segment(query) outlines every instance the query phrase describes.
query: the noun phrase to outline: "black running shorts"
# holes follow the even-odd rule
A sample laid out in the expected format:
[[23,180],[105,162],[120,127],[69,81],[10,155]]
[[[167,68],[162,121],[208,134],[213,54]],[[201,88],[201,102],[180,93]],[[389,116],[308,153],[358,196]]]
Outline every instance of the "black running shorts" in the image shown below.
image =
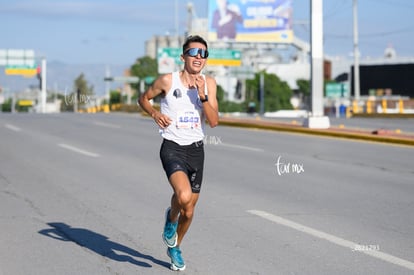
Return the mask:
[[204,150],[203,141],[195,142],[189,145],[180,145],[172,141],[164,139],[161,146],[160,151],[160,156],[162,163],[163,167],[168,178],[175,172],[179,171],[183,171],[188,177],[191,187],[193,193],[199,193],[201,188],[202,180],[203,176],[204,156]]

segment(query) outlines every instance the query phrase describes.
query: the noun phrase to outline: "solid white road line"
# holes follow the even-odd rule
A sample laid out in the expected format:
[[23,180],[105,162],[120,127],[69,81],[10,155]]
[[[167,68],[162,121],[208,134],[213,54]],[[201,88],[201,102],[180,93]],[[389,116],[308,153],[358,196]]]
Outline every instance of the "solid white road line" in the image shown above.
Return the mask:
[[59,146],[66,149],[82,154],[91,157],[98,157],[101,155],[94,153],[90,152],[76,147],[62,143],[61,143],[57,145]]
[[264,211],[256,210],[248,210],[247,212],[254,215],[258,216],[276,223],[282,225],[286,226],[301,232],[323,239],[340,246],[352,249],[353,251],[357,251],[382,260],[414,271],[414,263],[380,251],[376,250],[355,250],[362,245],[341,238],[306,226],[272,214],[268,213]]
[[11,130],[18,132],[22,130],[22,129],[16,126],[9,124],[5,124],[5,127]]

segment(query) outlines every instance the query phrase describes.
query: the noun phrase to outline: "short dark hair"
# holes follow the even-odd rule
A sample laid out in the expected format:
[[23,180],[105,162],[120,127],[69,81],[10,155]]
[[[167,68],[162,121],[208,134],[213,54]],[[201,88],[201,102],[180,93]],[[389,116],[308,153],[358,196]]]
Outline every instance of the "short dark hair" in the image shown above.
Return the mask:
[[186,51],[189,46],[190,43],[196,42],[201,43],[208,49],[207,43],[201,36],[197,35],[191,35],[187,37],[183,45],[183,54]]

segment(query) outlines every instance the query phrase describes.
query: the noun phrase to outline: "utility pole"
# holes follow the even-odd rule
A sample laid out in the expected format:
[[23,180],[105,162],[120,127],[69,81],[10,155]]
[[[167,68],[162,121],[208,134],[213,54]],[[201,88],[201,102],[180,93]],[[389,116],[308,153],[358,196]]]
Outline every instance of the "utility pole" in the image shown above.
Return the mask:
[[324,57],[323,46],[323,0],[310,0],[310,5],[311,9],[310,13],[311,23],[311,96],[312,100],[311,105],[312,110],[310,116],[305,120],[304,125],[305,127],[314,128],[329,128],[330,126],[329,117],[324,116],[323,103],[323,92],[324,88],[323,77],[323,68],[324,70],[323,61]]
[[353,34],[354,42],[354,73],[353,77],[354,83],[354,94],[355,100],[359,101],[360,97],[360,84],[359,63],[359,59],[358,38],[358,27],[357,4],[357,0],[353,0],[353,30],[354,36]]
[[265,111],[264,104],[264,92],[265,94],[264,87],[264,70],[260,72],[260,84],[259,82],[260,87],[259,91],[260,93],[259,98],[260,96],[260,115],[263,116],[264,116]]
[[46,99],[47,95],[46,78],[46,58],[43,57],[41,61],[41,66],[42,64],[41,71],[41,107],[42,113],[46,113]]

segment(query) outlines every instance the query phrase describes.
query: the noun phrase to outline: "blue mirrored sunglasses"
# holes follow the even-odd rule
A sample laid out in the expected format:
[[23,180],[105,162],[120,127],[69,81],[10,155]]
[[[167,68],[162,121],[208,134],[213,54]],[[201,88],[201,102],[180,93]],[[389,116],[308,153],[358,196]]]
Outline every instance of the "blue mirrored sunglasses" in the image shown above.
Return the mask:
[[199,53],[200,55],[200,57],[204,59],[208,57],[209,53],[208,50],[206,50],[199,48],[191,48],[187,50],[186,50],[184,54],[192,57],[196,57]]

